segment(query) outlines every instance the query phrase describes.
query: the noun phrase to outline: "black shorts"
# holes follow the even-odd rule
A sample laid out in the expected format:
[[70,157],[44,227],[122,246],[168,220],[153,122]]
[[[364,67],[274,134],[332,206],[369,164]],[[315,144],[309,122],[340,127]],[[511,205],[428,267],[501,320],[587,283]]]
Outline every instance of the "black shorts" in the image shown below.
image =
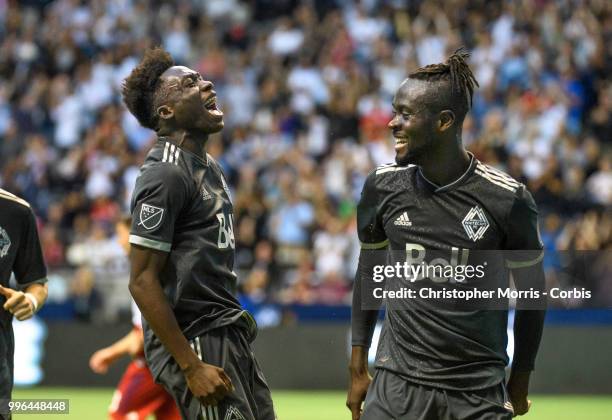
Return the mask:
[[14,338],[12,328],[9,323],[10,329],[4,330],[0,329],[0,420],[7,420],[11,418],[8,402],[11,400],[11,395],[13,386],[14,362]]
[[216,406],[203,406],[192,394],[188,388],[183,374],[173,359],[163,368],[158,378],[159,382],[165,387],[175,400],[183,418],[189,420],[276,420],[269,388],[250,346],[245,329],[234,325],[230,325],[212,330],[195,339],[189,341],[192,347],[205,363],[223,368],[233,383],[235,390],[227,396]]
[[504,406],[508,399],[503,382],[498,385],[481,390],[463,391],[449,390],[427,386],[411,382],[390,371],[383,369],[376,369],[375,375],[367,393],[361,420],[449,420],[453,419],[472,420],[512,420],[512,412]]

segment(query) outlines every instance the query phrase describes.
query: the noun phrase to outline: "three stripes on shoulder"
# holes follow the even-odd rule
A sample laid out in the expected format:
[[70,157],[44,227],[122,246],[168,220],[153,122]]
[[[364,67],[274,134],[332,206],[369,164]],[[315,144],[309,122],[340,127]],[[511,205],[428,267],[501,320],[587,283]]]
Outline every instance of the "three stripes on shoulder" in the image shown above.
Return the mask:
[[480,162],[477,162],[477,166],[475,172],[492,183],[499,186],[512,192],[516,192],[520,185],[516,180],[503,172],[493,168]]
[[13,194],[5,190],[0,188],[0,199],[5,199],[13,201],[18,203],[29,208],[31,207],[29,203],[28,202]]
[[[496,185],[512,192],[516,192],[520,185],[518,181],[501,171],[493,168],[478,161],[476,166],[475,173],[481,176],[490,182]],[[401,171],[416,166],[411,164],[404,166],[399,166],[395,163],[390,163],[381,165],[376,168],[376,175],[383,174],[383,173]]]
[[162,162],[175,163],[173,164],[178,165],[180,154],[181,149],[175,145],[169,142],[166,142],[164,148]]

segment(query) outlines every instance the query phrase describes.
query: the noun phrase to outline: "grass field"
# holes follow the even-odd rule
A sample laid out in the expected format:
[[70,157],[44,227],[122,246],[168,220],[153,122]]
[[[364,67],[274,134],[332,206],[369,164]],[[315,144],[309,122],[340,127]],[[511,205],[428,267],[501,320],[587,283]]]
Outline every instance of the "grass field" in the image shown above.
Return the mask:
[[[350,419],[349,411],[344,407],[345,393],[338,391],[274,391],[273,395],[279,420],[335,420]],[[106,419],[106,410],[112,394],[112,389],[101,388],[87,389],[63,388],[33,388],[29,389],[16,389],[13,394],[13,398],[45,398],[70,399],[70,415],[32,415],[15,415],[13,419],[34,420],[51,420],[55,419],[64,420],[72,419],[77,420],[101,420]],[[534,395],[532,409],[526,418],[536,420],[612,420],[612,397],[578,396],[552,396]]]

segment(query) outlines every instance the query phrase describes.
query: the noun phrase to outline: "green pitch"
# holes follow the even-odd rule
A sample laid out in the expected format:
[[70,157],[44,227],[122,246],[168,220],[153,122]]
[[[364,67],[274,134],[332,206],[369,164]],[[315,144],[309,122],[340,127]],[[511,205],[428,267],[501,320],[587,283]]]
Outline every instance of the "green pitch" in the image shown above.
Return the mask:
[[[112,389],[40,388],[16,389],[13,394],[13,399],[25,398],[29,399],[42,398],[70,399],[70,415],[32,415],[15,415],[13,419],[34,420],[66,420],[70,419],[81,420],[107,420],[106,412],[112,393]],[[273,391],[273,395],[279,420],[335,420],[350,419],[349,411],[344,407],[345,393],[337,391]],[[550,396],[534,395],[532,409],[525,419],[540,420],[610,420],[612,411],[612,397],[580,396]]]

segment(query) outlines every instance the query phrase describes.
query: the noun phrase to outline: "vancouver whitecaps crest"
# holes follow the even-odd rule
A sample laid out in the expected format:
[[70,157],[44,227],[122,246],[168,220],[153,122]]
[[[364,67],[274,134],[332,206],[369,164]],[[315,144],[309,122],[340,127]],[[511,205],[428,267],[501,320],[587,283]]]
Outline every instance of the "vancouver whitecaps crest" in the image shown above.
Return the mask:
[[483,210],[479,206],[475,206],[469,211],[463,220],[462,224],[469,238],[475,242],[483,237],[484,233],[486,232],[489,227],[489,223],[487,219]]
[[7,255],[11,245],[11,241],[9,236],[7,232],[1,226],[0,229],[0,258],[4,257]]

